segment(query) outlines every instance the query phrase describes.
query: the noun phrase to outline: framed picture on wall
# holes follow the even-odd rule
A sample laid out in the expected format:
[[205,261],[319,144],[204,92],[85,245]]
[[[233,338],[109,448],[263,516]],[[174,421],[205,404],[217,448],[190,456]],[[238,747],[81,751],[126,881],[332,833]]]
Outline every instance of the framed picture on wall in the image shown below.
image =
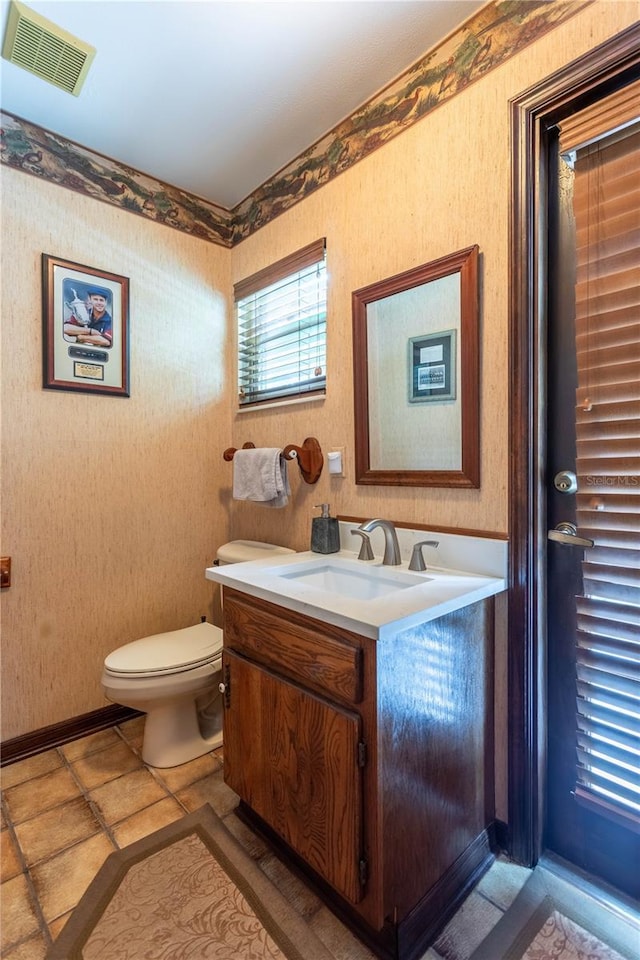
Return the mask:
[[129,397],[129,279],[112,273],[42,254],[43,296],[43,388],[95,393]]
[[413,403],[456,400],[456,329],[409,338],[409,402]]

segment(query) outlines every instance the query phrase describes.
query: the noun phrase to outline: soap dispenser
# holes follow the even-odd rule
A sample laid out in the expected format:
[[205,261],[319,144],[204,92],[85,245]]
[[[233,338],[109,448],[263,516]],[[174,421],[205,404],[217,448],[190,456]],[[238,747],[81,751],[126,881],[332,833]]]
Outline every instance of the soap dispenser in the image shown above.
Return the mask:
[[314,517],[312,521],[311,542],[311,551],[316,553],[327,554],[338,552],[340,548],[339,526],[337,518],[331,517],[328,503],[317,505],[322,511],[321,517]]

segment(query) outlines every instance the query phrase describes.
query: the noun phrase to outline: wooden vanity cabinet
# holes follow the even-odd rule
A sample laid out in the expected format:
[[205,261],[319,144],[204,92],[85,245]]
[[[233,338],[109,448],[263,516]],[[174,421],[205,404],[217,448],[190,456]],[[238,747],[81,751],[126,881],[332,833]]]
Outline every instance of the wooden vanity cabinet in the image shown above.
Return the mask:
[[375,641],[225,587],[223,668],[225,687],[224,744],[225,781],[242,798],[239,812],[264,834],[293,865],[303,870],[330,906],[382,957],[409,960],[419,957],[492,859],[487,829],[493,817],[492,688],[493,600],[486,600],[385,639]]
[[225,647],[224,651],[225,705],[225,780],[244,802],[315,871],[351,904],[361,902],[364,893],[363,776],[363,721],[359,709],[363,695],[363,652],[358,637],[324,626],[320,633],[304,619],[262,602],[225,588]]

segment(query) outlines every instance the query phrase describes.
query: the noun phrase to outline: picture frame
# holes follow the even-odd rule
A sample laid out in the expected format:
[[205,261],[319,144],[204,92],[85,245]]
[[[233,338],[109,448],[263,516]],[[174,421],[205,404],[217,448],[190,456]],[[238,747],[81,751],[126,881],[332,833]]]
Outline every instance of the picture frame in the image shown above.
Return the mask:
[[409,403],[415,403],[451,401],[456,399],[456,329],[449,330],[409,338]]
[[42,253],[43,312],[43,388],[129,397],[129,278],[110,272]]

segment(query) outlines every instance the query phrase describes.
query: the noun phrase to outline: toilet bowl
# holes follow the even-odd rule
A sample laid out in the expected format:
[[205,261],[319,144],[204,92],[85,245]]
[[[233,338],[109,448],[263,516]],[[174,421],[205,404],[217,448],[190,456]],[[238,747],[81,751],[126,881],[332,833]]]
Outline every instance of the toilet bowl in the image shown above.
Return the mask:
[[[111,701],[146,713],[142,752],[143,760],[151,766],[165,768],[184,764],[222,745],[222,697],[218,689],[221,678],[223,637],[221,629],[206,621],[189,627],[145,637],[119,647],[106,657],[103,668],[102,683],[106,697]],[[293,553],[289,548],[255,541],[232,541],[218,549],[217,561],[224,564],[265,558],[269,554]]]

